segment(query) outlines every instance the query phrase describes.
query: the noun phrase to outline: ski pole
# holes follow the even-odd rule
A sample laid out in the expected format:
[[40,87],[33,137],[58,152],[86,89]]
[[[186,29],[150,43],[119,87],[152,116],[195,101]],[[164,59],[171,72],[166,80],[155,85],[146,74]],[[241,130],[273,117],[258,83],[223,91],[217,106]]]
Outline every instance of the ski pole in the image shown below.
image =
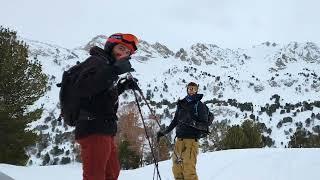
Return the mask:
[[142,113],[141,108],[138,101],[137,94],[134,90],[132,90],[134,94],[136,103],[137,103],[138,108],[141,118],[144,128],[147,139],[150,147],[151,151],[154,161],[155,167],[157,171],[157,176],[158,174],[157,178],[159,177],[160,180],[161,180],[161,177],[159,169],[158,162],[155,157],[154,149],[151,143],[150,138],[147,132],[147,130],[144,119]]
[[[157,118],[156,116],[152,110],[148,102],[147,101],[147,100],[143,94],[143,93],[140,87],[137,84],[137,88],[139,89],[137,89],[140,95],[146,104],[151,113],[151,115],[155,117],[155,121],[156,121],[160,129],[161,129],[161,125],[160,124],[156,118]],[[134,79],[132,74],[129,71],[127,74],[127,78],[130,79]],[[177,154],[173,148],[173,153],[176,158],[179,159],[178,155]],[[165,135],[163,136],[165,137],[167,141],[166,143],[168,144],[168,142],[170,142],[169,138]],[[133,89],[133,91],[136,97],[136,93]],[[139,102],[136,99],[137,103]],[[172,146],[171,143],[170,146]]]

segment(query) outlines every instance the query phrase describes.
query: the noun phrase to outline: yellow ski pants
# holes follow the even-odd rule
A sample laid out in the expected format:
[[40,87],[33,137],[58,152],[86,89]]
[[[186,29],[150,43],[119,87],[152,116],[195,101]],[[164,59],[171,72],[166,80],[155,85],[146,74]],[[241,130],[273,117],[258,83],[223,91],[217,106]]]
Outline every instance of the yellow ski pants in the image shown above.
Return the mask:
[[197,156],[199,152],[198,147],[199,147],[198,140],[196,139],[187,139],[177,138],[173,155],[172,154],[173,165],[172,169],[174,176],[175,180],[198,180],[198,177],[196,171]]

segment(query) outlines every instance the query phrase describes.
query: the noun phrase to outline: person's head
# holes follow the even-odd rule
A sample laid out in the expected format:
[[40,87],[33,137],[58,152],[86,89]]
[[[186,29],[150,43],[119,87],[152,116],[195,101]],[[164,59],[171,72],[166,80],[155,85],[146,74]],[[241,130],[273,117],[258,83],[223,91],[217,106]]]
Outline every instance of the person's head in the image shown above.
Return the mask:
[[194,83],[195,82],[190,82],[189,84],[188,82],[187,88],[187,92],[189,96],[192,96],[197,94],[198,92],[198,86],[199,88],[198,84]]
[[131,34],[130,34],[117,33],[112,35],[108,38],[104,48],[106,50],[104,51],[110,52],[116,61],[128,60],[132,54],[134,54],[137,49],[138,42],[138,38],[135,36]]

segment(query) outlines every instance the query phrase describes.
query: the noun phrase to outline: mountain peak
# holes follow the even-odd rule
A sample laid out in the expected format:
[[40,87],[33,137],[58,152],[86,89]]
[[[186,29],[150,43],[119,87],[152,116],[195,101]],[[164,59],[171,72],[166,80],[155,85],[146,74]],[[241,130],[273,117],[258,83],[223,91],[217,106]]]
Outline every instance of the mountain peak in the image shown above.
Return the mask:
[[108,37],[109,36],[103,35],[99,35],[97,36],[96,36],[85,45],[82,49],[87,50],[85,51],[89,51],[91,47],[92,48],[94,46],[102,47],[103,48]]
[[320,63],[320,48],[315,43],[309,42],[301,43],[295,42],[291,42],[283,47],[278,53],[277,56],[278,56],[277,59],[281,59],[286,63],[291,62],[295,62],[300,60],[305,61],[311,63]]

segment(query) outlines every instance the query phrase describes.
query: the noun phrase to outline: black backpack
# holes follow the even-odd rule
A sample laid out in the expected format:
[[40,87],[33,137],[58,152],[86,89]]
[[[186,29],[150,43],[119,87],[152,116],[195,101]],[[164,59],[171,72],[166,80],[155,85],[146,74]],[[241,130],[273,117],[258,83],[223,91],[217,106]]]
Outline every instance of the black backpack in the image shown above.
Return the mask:
[[75,126],[77,120],[79,116],[80,108],[80,98],[77,94],[75,88],[75,84],[79,76],[79,75],[83,68],[83,64],[78,62],[76,62],[78,63],[63,73],[61,83],[57,84],[57,87],[60,87],[59,98],[61,109],[61,113],[59,119],[63,118],[64,122],[68,125],[71,126]]
[[[201,133],[201,137],[205,137],[206,136],[210,133],[209,131],[209,127],[212,123],[214,119],[214,117],[213,113],[210,112],[209,108],[205,105],[204,104],[206,112],[204,113],[208,113],[208,120],[203,122],[200,121],[196,119],[191,119],[191,121],[187,122],[181,122],[181,123],[196,129],[200,131]],[[197,117],[198,117],[198,106],[200,101],[198,101],[194,106],[194,112],[195,112],[194,116]],[[189,113],[190,116],[188,117],[192,117],[191,113]],[[181,104],[180,106],[178,102],[178,107],[179,105],[181,109]],[[191,112],[189,109],[188,112]]]
[[[211,126],[214,119],[214,116],[212,112],[210,112],[209,108],[205,105],[204,104],[207,115],[208,113],[208,118],[206,122],[202,122],[194,120],[195,122],[195,127],[203,132],[203,136],[205,136],[210,133],[209,130],[209,126]],[[195,107],[195,116],[198,116],[198,107],[199,101],[195,104],[194,109]]]

